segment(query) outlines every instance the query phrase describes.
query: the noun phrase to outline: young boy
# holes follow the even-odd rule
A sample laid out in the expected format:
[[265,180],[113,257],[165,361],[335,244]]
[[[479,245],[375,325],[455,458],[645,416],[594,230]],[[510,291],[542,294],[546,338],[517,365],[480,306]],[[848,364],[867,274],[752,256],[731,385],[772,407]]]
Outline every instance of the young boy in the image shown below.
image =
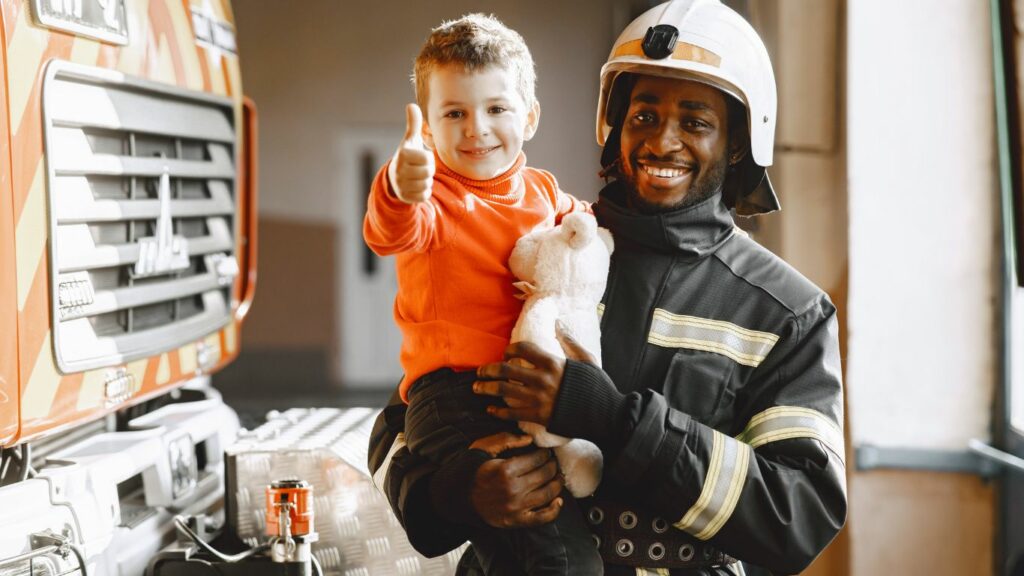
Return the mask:
[[403,334],[401,361],[405,374],[399,390],[408,404],[405,433],[409,449],[442,465],[432,484],[434,504],[454,518],[475,526],[471,540],[487,574],[601,574],[603,570],[594,542],[573,499],[563,490],[564,505],[557,520],[539,528],[501,530],[483,526],[464,493],[458,493],[472,482],[478,467],[493,455],[468,448],[474,440],[515,427],[486,414],[486,405],[494,400],[472,393],[476,366],[500,360],[521,309],[507,261],[518,238],[539,227],[552,227],[568,212],[588,209],[587,205],[560,191],[552,174],[526,166],[522,145],[534,135],[541,111],[534,95],[535,74],[532,58],[522,38],[493,17],[472,14],[434,29],[415,61],[414,78],[417,103],[407,106],[407,132],[394,157],[378,174],[372,186],[363,232],[368,245],[379,255],[397,254],[398,290],[394,316]]

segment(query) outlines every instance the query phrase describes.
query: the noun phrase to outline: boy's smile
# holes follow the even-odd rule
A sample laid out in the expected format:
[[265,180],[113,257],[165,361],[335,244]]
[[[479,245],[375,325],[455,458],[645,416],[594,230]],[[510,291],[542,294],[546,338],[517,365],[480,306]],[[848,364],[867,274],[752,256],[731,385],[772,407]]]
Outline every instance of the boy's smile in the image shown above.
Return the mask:
[[433,70],[430,75],[424,139],[425,143],[436,151],[445,165],[460,175],[477,180],[491,179],[507,171],[517,159],[524,143],[532,137],[536,129],[540,112],[538,103],[528,107],[517,89],[513,73],[505,68],[493,66],[477,71],[467,71],[455,66],[443,66]]

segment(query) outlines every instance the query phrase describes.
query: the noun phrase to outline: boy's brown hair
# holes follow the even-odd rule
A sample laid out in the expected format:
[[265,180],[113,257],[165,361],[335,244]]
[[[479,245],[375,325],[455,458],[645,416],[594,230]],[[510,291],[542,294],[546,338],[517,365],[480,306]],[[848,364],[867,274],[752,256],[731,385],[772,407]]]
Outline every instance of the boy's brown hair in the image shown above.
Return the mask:
[[476,72],[492,66],[497,66],[508,70],[514,74],[517,88],[528,108],[534,104],[536,79],[533,59],[522,37],[493,16],[476,13],[466,15],[459,19],[445,22],[433,30],[415,60],[413,78],[417,102],[426,115],[428,96],[429,77],[433,70],[445,66],[461,67],[465,72]]

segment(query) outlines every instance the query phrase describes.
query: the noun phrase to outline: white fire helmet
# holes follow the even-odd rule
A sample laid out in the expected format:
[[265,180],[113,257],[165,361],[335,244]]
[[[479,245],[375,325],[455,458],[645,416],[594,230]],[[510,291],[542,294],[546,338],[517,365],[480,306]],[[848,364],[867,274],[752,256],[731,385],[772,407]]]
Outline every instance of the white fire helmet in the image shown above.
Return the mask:
[[597,140],[599,145],[611,144],[616,149],[606,149],[603,164],[618,156],[618,131],[621,118],[615,118],[628,95],[616,95],[616,81],[623,72],[696,81],[720,89],[746,107],[751,152],[738,167],[738,176],[727,182],[726,202],[742,215],[766,213],[780,208],[765,171],[772,164],[777,105],[776,86],[770,58],[760,37],[743,17],[717,0],[673,0],[650,9],[629,24],[616,41],[601,73],[601,87],[597,116]]

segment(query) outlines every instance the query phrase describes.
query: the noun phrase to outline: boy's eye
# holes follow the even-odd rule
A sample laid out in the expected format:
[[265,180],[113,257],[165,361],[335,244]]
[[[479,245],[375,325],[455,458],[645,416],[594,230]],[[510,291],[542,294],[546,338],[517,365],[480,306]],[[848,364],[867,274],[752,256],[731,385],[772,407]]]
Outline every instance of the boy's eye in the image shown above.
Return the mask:
[[503,106],[493,106],[489,108],[489,113],[494,114],[499,114],[507,111],[507,108]]
[[458,119],[463,117],[464,113],[459,110],[452,110],[445,113],[444,117],[447,118]]

